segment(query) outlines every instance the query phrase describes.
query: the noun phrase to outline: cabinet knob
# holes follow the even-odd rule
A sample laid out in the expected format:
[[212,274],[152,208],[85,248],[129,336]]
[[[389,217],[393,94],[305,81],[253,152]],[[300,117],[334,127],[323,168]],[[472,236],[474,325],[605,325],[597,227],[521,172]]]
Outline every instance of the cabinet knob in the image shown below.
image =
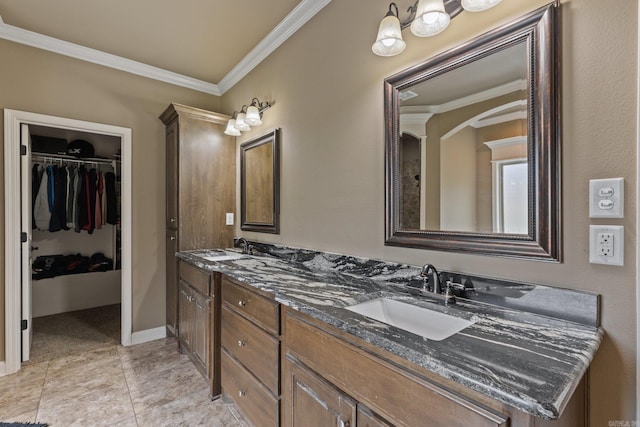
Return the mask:
[[242,340],[238,340],[238,346],[241,347],[245,346],[246,344],[246,342]]
[[177,240],[176,239],[176,237],[174,236],[170,236],[170,240],[173,241]]
[[171,223],[175,223],[176,221],[176,219],[175,218],[171,218],[170,221]]
[[239,392],[238,390],[238,395],[239,397],[243,397],[247,394],[243,391],[241,390]]
[[246,302],[242,300],[239,300],[238,302],[238,306],[242,307],[246,305]]

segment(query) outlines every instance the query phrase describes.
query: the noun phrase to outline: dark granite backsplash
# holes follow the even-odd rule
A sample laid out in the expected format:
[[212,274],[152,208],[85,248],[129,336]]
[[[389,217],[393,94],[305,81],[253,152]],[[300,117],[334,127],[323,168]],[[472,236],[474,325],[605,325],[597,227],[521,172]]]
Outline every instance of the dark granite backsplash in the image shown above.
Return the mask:
[[[439,271],[440,281],[444,284],[447,280],[465,285],[466,292],[455,291],[457,297],[507,308],[520,310],[596,327],[600,327],[599,295],[587,292],[542,285],[465,274],[459,272]],[[320,268],[345,274],[404,285],[417,288],[422,286],[423,280],[420,275],[421,267],[357,257],[250,241],[255,255],[267,255],[291,262],[298,262],[312,269]]]

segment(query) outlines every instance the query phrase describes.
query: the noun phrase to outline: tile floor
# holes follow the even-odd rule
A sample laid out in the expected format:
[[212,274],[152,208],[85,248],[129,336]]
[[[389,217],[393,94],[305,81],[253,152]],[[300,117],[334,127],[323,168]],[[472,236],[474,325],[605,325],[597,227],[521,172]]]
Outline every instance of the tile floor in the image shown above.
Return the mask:
[[52,426],[212,426],[246,427],[233,405],[218,400],[213,402],[209,400],[207,383],[187,357],[178,353],[175,339],[169,338],[128,347],[112,345],[56,359],[34,363],[26,363],[18,373],[0,378],[0,422],[14,421],[47,423]]

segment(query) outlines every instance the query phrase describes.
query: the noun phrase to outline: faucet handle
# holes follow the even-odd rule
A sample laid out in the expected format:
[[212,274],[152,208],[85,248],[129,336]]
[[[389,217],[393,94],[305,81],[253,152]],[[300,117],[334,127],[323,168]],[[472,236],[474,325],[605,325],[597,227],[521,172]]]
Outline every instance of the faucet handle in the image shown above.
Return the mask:
[[454,283],[450,281],[447,281],[445,290],[444,294],[445,304],[447,305],[451,305],[456,303],[456,299],[453,291],[452,286]]

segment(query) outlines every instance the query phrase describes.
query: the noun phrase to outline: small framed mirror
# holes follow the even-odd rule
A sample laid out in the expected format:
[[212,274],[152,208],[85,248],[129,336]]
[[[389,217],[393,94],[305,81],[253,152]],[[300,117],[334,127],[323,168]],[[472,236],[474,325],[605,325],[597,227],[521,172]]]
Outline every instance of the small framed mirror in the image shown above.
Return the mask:
[[280,155],[279,151],[280,139],[280,129],[278,128],[263,135],[241,144],[241,230],[279,234],[279,203],[280,181]]
[[561,260],[560,189],[560,121],[559,3],[555,2],[386,79],[384,85],[385,107],[386,173],[386,219],[385,244],[389,245],[553,261]]

